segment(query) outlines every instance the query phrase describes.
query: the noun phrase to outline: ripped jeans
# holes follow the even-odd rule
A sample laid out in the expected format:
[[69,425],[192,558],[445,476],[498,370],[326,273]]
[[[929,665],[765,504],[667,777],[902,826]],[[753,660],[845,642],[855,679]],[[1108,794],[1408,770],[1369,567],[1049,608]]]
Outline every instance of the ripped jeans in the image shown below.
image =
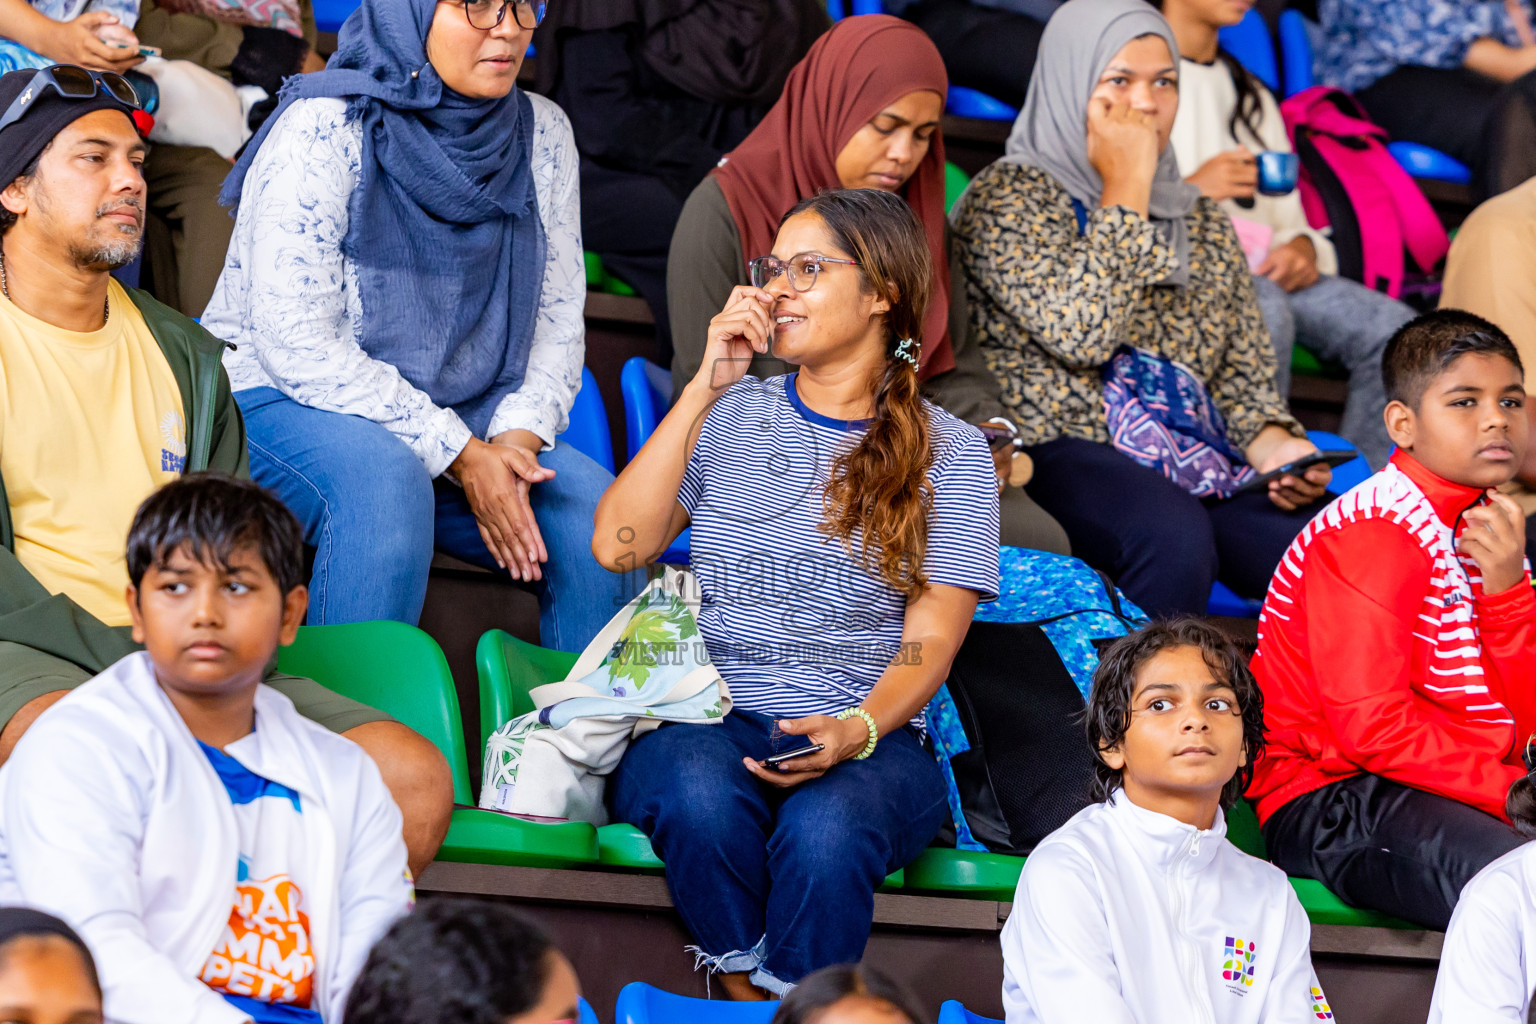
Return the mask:
[[768,755],[772,718],[737,708],[716,725],[668,724],[635,740],[610,780],[607,793],[615,820],[630,822],[648,834],[662,860],[674,904],[695,941],[702,965],[714,972],[749,972],[753,983],[778,995],[821,966],[860,961],[871,930],[874,892],[887,875],[918,857],[948,818],[946,788],[935,759],[909,727],[882,737],[870,759],[844,761],[822,777],[783,791],[759,782],[742,764],[744,756],[760,760]]

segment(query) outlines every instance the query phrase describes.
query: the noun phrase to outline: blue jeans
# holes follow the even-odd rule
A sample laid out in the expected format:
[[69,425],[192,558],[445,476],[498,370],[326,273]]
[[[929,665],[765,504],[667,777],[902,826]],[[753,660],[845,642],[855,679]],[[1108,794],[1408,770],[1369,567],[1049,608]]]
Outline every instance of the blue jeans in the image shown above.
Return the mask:
[[1384,424],[1386,397],[1381,372],[1382,355],[1388,339],[1416,313],[1402,302],[1347,279],[1326,274],[1309,287],[1291,294],[1265,277],[1253,275],[1259,301],[1277,359],[1277,388],[1282,398],[1288,397],[1292,348],[1297,343],[1325,361],[1341,363],[1349,373],[1348,393],[1339,433],[1357,447],[1376,471],[1384,466],[1393,446]]
[[[293,401],[274,388],[262,387],[236,393],[248,433],[252,477],[287,503],[303,525],[306,542],[316,549],[307,622],[321,624],[390,619],[415,624],[421,614],[434,547],[489,570],[501,572],[484,544],[463,491],[444,480],[434,482],[417,456],[387,429],[367,419],[310,408]],[[607,471],[568,445],[558,444],[538,459],[557,476],[532,488],[530,502],[550,557],[538,584],[541,644],[563,650],[580,651],[628,598],[626,578],[606,571],[593,557],[590,546],[596,502],[613,478]]]
[[874,891],[889,873],[908,864],[924,850],[948,817],[946,788],[935,759],[908,728],[883,736],[870,759],[842,762],[822,777],[783,791],[760,782],[743,767],[742,759],[768,757],[772,718],[738,708],[716,725],[666,725],[635,740],[609,782],[608,797],[614,817],[646,832],[663,861],[673,902],[696,943],[702,964],[724,973],[750,972],[753,983],[779,994],[817,968],[861,960],[872,922]]

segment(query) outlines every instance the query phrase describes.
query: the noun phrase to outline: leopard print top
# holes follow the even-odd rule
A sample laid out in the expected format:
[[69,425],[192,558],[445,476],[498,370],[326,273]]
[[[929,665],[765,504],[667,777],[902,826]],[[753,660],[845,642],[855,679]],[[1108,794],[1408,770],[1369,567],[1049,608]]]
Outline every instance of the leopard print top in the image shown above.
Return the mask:
[[1108,442],[1100,370],[1120,344],[1128,344],[1189,367],[1206,385],[1225,420],[1229,439],[1240,452],[1271,422],[1304,437],[1275,388],[1276,362],[1243,252],[1226,215],[1211,201],[1201,197],[1188,219],[1192,255],[1187,287],[1154,286],[1172,270],[1177,259],[1151,223],[1126,207],[1093,208],[1081,234],[1069,195],[1053,177],[1039,169],[998,161],[977,175],[954,214],[954,227],[970,312],[970,326],[1026,444],[1036,445],[1064,436]]

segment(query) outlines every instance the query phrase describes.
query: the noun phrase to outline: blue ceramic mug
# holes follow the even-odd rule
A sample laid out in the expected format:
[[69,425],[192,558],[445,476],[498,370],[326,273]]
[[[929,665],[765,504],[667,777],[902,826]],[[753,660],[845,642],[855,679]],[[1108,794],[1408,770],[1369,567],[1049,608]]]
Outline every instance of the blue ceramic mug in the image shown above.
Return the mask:
[[1298,156],[1294,153],[1266,151],[1257,155],[1259,193],[1268,196],[1285,196],[1296,188],[1300,169]]

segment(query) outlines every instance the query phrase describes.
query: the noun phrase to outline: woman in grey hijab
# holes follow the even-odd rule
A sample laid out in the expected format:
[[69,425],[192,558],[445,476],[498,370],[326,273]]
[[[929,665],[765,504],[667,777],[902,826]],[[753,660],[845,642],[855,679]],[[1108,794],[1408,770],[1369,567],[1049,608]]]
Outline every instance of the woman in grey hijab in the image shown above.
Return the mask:
[[1143,0],[1068,0],[1047,25],[1025,106],[1013,130],[1005,157],[979,174],[953,213],[973,328],[1036,466],[1028,493],[1064,526],[1076,555],[1115,578],[1128,596],[1152,614],[1202,613],[1217,578],[1244,596],[1262,597],[1277,562],[1303,525],[1320,507],[1329,473],[1323,465],[1274,481],[1264,490],[1218,501],[1196,498],[1170,469],[1151,467],[1114,444],[1106,414],[1104,371],[1122,345],[1152,357],[1172,373],[1186,373],[1215,426],[1215,446],[1229,454],[1235,472],[1273,470],[1315,451],[1274,386],[1275,362],[1243,253],[1225,214],[1182,179],[1168,139],[1178,104],[1178,49],[1168,23]]

